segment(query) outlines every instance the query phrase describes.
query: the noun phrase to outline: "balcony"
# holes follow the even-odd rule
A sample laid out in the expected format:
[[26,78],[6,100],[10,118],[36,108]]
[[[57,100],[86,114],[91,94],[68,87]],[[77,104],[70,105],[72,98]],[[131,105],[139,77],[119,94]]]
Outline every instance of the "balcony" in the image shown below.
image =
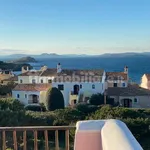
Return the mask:
[[[0,135],[1,133],[0,140],[0,149],[5,150],[9,149],[10,150],[50,150],[70,150],[70,148],[69,131],[75,129],[75,127],[73,126],[33,126],[31,127],[0,127]],[[60,142],[59,133],[63,131],[65,133],[63,141],[65,142],[63,149],[60,148]],[[48,138],[50,138],[49,133],[50,133],[53,132],[54,134],[54,140],[53,147],[50,146],[52,141]],[[30,134],[30,139],[32,139],[32,143],[29,147],[29,136]],[[42,149],[40,143],[40,142],[41,138],[44,144],[42,144]],[[31,147],[32,144],[32,149]],[[42,133],[44,134],[41,134]],[[21,145],[23,146],[20,146]]]

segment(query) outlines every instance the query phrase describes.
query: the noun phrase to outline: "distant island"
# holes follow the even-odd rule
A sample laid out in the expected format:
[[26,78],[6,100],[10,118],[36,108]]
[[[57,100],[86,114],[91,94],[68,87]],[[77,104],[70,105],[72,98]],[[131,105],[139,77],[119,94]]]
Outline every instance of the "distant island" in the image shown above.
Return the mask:
[[28,57],[22,57],[22,58],[9,61],[7,62],[10,63],[18,64],[31,63],[36,63],[37,61],[32,57],[26,56]]

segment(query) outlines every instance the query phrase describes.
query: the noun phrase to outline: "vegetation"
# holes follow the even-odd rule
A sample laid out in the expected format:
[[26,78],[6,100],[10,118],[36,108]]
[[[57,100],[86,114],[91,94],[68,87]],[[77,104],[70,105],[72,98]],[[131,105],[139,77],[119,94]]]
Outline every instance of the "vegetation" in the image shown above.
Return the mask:
[[25,107],[25,110],[29,111],[33,111],[44,112],[46,111],[46,108],[44,106],[36,105],[29,105]]
[[64,107],[64,100],[63,95],[59,89],[55,88],[51,88],[47,91],[46,102],[46,106],[47,110],[53,111],[54,110],[59,109],[63,109]]
[[[82,120],[89,120],[106,119],[117,119],[121,120],[126,123],[129,128],[134,135],[141,144],[143,146],[144,150],[149,150],[150,148],[149,143],[150,135],[150,131],[149,127],[150,123],[150,109],[132,109],[117,107],[113,107],[109,105],[99,106],[89,105],[83,104],[79,104],[73,108],[58,109],[53,111],[39,112],[30,111],[26,111],[23,107],[23,106],[19,101],[11,99],[1,99],[0,102],[0,126],[47,126],[60,125],[58,126],[67,125],[75,125],[77,121]],[[40,131],[38,134],[40,146],[42,146],[42,143],[44,134]],[[70,132],[70,140],[73,141],[74,137],[74,130]],[[49,135],[49,139],[53,141],[54,133],[50,131]],[[28,141],[29,139],[28,145],[30,142],[32,146],[33,142],[31,142],[31,141],[33,134],[29,134]],[[60,135],[60,139],[66,139],[62,136],[64,136],[64,132],[60,132],[59,135]],[[12,142],[9,147],[13,147],[13,146]]]
[[32,57],[26,56],[28,57],[24,57],[14,60],[8,62],[12,63],[16,63],[14,64],[18,63],[17,64],[21,63],[19,64],[23,63],[27,63],[36,62],[38,62]]
[[24,109],[24,105],[18,100],[17,100],[10,98],[1,98],[0,101],[0,111],[7,111],[5,110],[14,111],[23,111]]
[[21,71],[22,66],[29,66],[30,69],[34,68],[29,64],[24,63],[22,64],[8,63],[6,63],[2,61],[0,61],[0,68],[3,70],[10,70],[17,71]]
[[14,82],[10,82],[6,85],[0,85],[0,95],[3,96],[9,94],[11,94],[12,90],[16,85]]
[[[111,98],[110,99],[107,95],[106,97],[100,93],[96,94],[93,94],[90,99],[89,101],[91,105],[102,105],[106,103],[106,104],[109,104],[115,106],[113,105],[117,105],[113,102],[115,101]],[[105,101],[106,98],[106,102]]]

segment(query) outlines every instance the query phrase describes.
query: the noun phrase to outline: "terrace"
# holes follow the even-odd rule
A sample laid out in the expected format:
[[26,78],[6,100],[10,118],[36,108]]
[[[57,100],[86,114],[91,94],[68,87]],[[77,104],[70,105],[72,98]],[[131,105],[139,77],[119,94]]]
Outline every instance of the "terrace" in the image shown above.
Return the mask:
[[[5,150],[9,149],[10,150],[30,150],[28,149],[35,150],[39,150],[39,144],[40,146],[39,140],[38,132],[43,132],[44,137],[43,142],[44,140],[44,144],[41,150],[60,150],[59,130],[60,131],[64,131],[65,133],[65,142],[63,150],[70,150],[69,133],[70,129],[71,130],[76,128],[72,126],[38,126],[34,126],[30,127],[0,127],[0,134],[2,135],[1,142],[2,142],[0,145],[1,145],[0,149]],[[50,141],[48,133],[52,131],[54,132],[54,144],[52,148],[50,145]],[[33,142],[32,148],[31,149],[31,145],[28,144],[28,133],[32,134],[33,136],[32,140]],[[12,148],[8,147],[8,140],[10,140],[12,145]],[[22,144],[22,146],[20,146],[20,141]],[[19,137],[18,135],[19,132]],[[9,133],[9,138],[8,136]]]
[[[143,150],[143,149],[127,127],[126,124],[121,121],[113,119],[108,119],[110,120],[97,120],[83,121],[79,121],[76,126],[76,131],[75,136],[71,141],[69,132],[75,129],[75,127],[73,126],[41,126],[19,127],[0,127],[0,132],[2,139],[1,137],[0,144],[0,150],[73,150],[73,147],[69,147],[71,142],[73,146],[73,140],[74,142],[74,150],[114,150]],[[64,142],[64,147],[60,146],[62,141]],[[53,142],[53,147],[52,145]]]

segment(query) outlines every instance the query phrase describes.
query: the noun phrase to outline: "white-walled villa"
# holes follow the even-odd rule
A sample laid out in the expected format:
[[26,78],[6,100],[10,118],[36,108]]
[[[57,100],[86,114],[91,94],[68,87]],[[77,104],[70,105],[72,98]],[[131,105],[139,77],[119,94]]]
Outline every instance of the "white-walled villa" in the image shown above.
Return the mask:
[[71,105],[77,103],[77,102],[82,96],[82,100],[88,101],[89,96],[90,96],[95,93],[104,93],[105,89],[105,71],[103,70],[74,70],[62,69],[60,63],[59,65],[58,63],[57,68],[52,69],[48,68],[45,66],[43,67],[39,70],[30,70],[30,72],[28,68],[22,68],[22,72],[23,73],[18,76],[18,82],[19,84],[13,89],[12,94],[13,97],[20,100],[21,101],[26,105],[31,104],[36,104],[44,102],[44,101],[48,88],[55,87],[59,89],[62,93],[64,97],[65,102],[65,106]]
[[63,69],[59,63],[56,68],[47,68],[47,66],[42,67],[40,70],[29,70],[28,67],[22,67],[22,73],[18,77],[18,85],[13,89],[12,94],[13,98],[15,98],[19,100],[26,105],[33,105],[41,103],[45,103],[47,90],[50,88],[55,87],[59,89],[63,94],[65,106],[72,106],[78,103],[88,103],[90,98],[94,94],[99,93],[104,94],[112,98],[113,102],[118,104],[123,107],[148,108],[150,107],[150,91],[146,89],[136,86],[131,85],[129,81],[128,67],[124,67],[124,71],[120,72],[106,72],[103,70],[87,70],[67,69]]

